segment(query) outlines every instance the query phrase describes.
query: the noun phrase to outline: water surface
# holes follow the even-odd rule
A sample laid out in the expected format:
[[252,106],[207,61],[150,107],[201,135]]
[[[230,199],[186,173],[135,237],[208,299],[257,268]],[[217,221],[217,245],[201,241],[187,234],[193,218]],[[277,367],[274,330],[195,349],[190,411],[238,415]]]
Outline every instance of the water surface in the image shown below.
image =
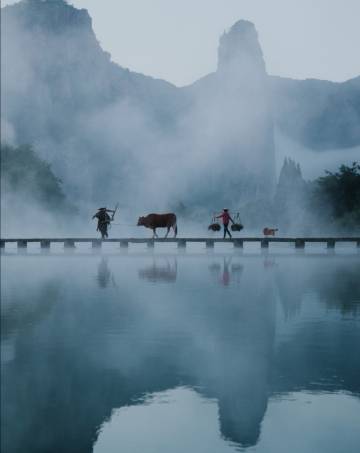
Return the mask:
[[1,380],[2,390],[1,407],[2,449],[3,453],[26,452],[166,453],[179,452],[249,452],[354,453],[360,451],[360,258],[359,254],[286,254],[252,255],[227,253],[162,255],[158,254],[98,255],[34,255],[28,252],[27,256],[2,256]]

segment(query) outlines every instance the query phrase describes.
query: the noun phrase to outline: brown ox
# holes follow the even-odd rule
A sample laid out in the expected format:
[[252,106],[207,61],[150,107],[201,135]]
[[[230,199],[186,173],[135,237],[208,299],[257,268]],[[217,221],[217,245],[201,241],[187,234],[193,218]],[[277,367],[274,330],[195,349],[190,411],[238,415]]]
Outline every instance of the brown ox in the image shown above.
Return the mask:
[[158,237],[156,233],[156,228],[167,228],[167,232],[165,237],[166,239],[168,235],[171,227],[174,231],[174,237],[178,236],[177,235],[177,221],[175,213],[161,214],[156,214],[152,213],[144,217],[139,217],[137,225],[140,226],[144,226],[153,230],[153,237]]

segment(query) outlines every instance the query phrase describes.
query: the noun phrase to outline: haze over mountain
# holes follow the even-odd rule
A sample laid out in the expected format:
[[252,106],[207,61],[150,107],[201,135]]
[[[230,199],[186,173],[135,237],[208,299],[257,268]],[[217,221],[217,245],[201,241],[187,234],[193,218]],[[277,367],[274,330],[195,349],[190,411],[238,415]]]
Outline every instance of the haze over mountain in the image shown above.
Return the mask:
[[90,17],[86,10],[78,10],[62,0],[25,0],[2,9],[2,48],[3,62],[1,71],[2,97],[2,140],[15,144],[32,143],[42,158],[50,162],[56,175],[62,179],[64,192],[76,203],[106,203],[119,199],[122,205],[149,210],[171,208],[182,202],[186,206],[201,207],[208,211],[215,206],[229,205],[236,207],[245,202],[269,197],[275,186],[275,138],[279,137],[319,153],[334,149],[338,159],[347,153],[346,148],[360,147],[360,77],[342,84],[316,80],[298,81],[268,76],[254,25],[246,21],[239,21],[220,39],[217,71],[184,88],[178,88],[167,82],[132,72],[113,63],[109,55],[100,46],[93,31]]

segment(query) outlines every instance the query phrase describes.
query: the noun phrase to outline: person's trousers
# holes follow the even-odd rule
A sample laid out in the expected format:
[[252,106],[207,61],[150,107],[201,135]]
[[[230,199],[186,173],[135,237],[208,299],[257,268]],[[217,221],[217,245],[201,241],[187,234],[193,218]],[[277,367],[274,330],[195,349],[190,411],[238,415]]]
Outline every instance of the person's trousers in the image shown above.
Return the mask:
[[232,236],[228,228],[228,224],[225,224],[223,225],[224,229],[224,238],[226,238],[226,233],[228,234],[231,239],[232,237]]

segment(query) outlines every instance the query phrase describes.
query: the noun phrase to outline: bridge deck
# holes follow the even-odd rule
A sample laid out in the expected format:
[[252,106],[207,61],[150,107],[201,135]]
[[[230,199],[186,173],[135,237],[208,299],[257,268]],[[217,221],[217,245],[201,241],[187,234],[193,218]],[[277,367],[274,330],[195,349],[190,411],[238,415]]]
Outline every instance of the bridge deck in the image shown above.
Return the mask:
[[91,243],[93,248],[100,248],[103,243],[119,243],[121,247],[127,247],[131,243],[135,244],[144,243],[153,248],[155,243],[177,243],[179,248],[186,247],[186,243],[205,243],[208,248],[213,248],[215,243],[231,243],[236,247],[242,248],[245,242],[259,242],[262,248],[268,248],[270,243],[294,243],[296,248],[304,248],[306,243],[326,243],[328,248],[334,248],[337,242],[355,243],[357,247],[360,247],[360,237],[238,237],[229,239],[206,237],[161,238],[151,239],[153,238],[111,238],[102,240],[97,238],[71,237],[64,238],[0,238],[0,248],[4,248],[6,243],[17,243],[17,248],[26,248],[28,243],[40,243],[41,248],[49,248],[51,243],[63,243],[66,248],[74,247],[76,243]]

